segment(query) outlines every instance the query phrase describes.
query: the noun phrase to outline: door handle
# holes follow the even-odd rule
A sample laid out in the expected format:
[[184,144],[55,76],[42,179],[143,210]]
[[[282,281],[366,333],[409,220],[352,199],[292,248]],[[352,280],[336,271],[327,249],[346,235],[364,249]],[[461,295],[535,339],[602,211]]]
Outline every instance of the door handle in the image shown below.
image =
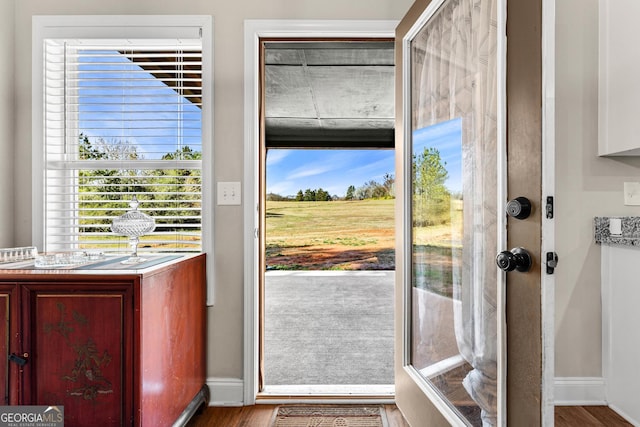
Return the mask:
[[526,249],[519,247],[513,249],[510,251],[504,251],[499,253],[496,257],[496,263],[499,268],[504,271],[507,272],[515,270],[522,272],[526,272],[530,270],[532,265],[532,257]]
[[17,355],[13,353],[8,356],[8,360],[11,362],[18,364],[20,366],[25,366],[28,361],[29,354],[25,352],[22,356]]

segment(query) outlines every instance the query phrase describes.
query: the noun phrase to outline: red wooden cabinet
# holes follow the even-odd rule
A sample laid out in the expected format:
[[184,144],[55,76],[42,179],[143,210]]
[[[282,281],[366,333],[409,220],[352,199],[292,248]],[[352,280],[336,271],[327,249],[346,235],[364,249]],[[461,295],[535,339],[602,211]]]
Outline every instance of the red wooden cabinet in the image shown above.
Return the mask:
[[12,404],[64,406],[65,426],[168,426],[185,424],[194,412],[210,398],[205,384],[206,366],[205,350],[206,324],[205,255],[189,255],[142,270],[102,271],[98,270],[0,271],[0,319],[7,319],[6,328],[0,327],[0,342],[14,357],[0,373],[0,379],[6,386],[6,402]]
[[18,394],[12,391],[10,388],[11,379],[17,377],[20,368],[14,364],[9,364],[9,357],[13,357],[20,356],[11,353],[19,346],[18,335],[19,320],[17,315],[17,311],[13,309],[17,301],[17,284],[9,282],[0,282],[0,354],[7,354],[6,363],[0,363],[0,382],[2,389],[3,405],[14,405],[19,403]]

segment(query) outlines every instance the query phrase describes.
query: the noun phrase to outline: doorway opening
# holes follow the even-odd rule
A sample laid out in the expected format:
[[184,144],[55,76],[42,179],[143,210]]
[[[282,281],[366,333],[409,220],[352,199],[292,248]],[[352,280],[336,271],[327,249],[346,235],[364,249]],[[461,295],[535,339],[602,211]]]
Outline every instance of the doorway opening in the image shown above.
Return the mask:
[[262,396],[393,396],[393,297],[395,260],[394,253],[394,49],[392,39],[315,39],[261,39],[261,116],[260,241],[259,391]]

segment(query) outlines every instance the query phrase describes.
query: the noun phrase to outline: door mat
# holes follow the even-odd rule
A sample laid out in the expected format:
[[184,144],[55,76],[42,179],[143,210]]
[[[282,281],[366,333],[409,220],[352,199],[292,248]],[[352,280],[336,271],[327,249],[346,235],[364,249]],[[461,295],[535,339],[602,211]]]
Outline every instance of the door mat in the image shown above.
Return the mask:
[[285,405],[277,408],[274,419],[272,423],[272,427],[387,427],[386,417],[382,405],[316,405],[311,406],[307,405]]

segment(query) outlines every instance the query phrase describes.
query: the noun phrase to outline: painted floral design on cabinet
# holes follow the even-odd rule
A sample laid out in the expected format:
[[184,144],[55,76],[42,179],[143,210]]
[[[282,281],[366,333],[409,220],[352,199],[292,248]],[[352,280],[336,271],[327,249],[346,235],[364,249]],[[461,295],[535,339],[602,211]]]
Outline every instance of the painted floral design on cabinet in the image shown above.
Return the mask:
[[98,346],[92,337],[79,337],[77,331],[89,323],[86,316],[73,309],[71,319],[68,318],[65,304],[59,302],[55,305],[60,313],[60,321],[56,323],[44,323],[44,334],[58,333],[63,337],[68,347],[72,348],[76,355],[74,367],[67,375],[63,375],[62,379],[72,382],[76,386],[66,392],[73,396],[80,396],[86,400],[94,400],[101,394],[114,393],[112,384],[103,374],[102,368],[110,363],[112,358],[107,350],[99,351]]
[[62,405],[65,409],[65,426],[80,427],[91,425],[110,426],[121,426],[130,423],[130,418],[122,418],[128,409],[126,398],[128,391],[124,379],[128,372],[129,367],[125,365],[125,349],[131,338],[125,331],[125,296],[122,292],[109,290],[93,292],[64,291],[56,292],[41,287],[30,290],[30,339],[32,356],[28,366],[32,380],[29,395],[31,404]]

